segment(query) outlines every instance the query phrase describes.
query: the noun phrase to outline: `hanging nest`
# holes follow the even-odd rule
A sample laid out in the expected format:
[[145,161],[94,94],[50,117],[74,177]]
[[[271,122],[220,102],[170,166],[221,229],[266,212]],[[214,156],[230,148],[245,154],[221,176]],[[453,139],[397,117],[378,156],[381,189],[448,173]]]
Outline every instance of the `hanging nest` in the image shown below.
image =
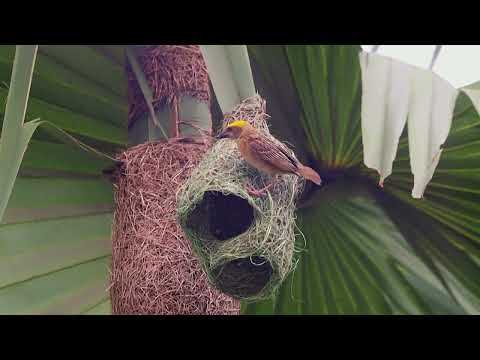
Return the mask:
[[[190,96],[200,102],[210,104],[210,92],[207,68],[200,49],[199,45],[151,45],[143,48],[139,53],[139,62],[144,72],[152,92],[155,110],[166,105],[177,105],[182,96]],[[129,90],[129,127],[141,116],[148,112],[147,106],[134,74],[129,65],[127,65],[127,70]]]
[[117,205],[114,216],[111,285],[112,314],[239,314],[240,305],[238,301],[231,298],[215,289],[209,284],[197,258],[193,255],[190,245],[176,221],[176,202],[175,195],[178,188],[189,177],[192,170],[208,147],[208,143],[185,143],[174,140],[167,142],[152,142],[132,147],[118,156],[122,164],[115,188],[115,200]]
[[[249,166],[242,158],[234,141],[224,139],[219,141],[211,148],[179,191],[177,212],[180,225],[191,242],[196,253],[199,257],[211,283],[223,292],[239,299],[254,301],[272,296],[294,266],[295,234],[295,202],[304,185],[304,180],[294,175],[283,175],[266,197],[254,198],[248,193],[245,186],[247,181],[259,188],[265,186],[271,179]],[[235,119],[245,119],[262,131],[269,135],[269,130],[266,122],[265,101],[258,95],[242,102],[231,114],[227,114],[224,119],[224,126]]]
[[[116,207],[112,232],[111,297],[113,314],[239,314],[240,302],[221,293],[209,284],[208,280],[176,220],[176,192],[211,145],[202,135],[211,131],[211,117],[208,107],[201,128],[194,137],[182,128],[180,124],[193,122],[190,118],[186,119],[178,112],[179,98],[189,96],[209,106],[210,99],[208,75],[199,47],[194,45],[164,45],[144,48],[138,51],[140,64],[152,90],[156,110],[163,105],[174,110],[172,139],[167,142],[151,142],[132,147],[118,156],[121,165],[118,172],[115,187],[115,197]],[[127,67],[129,75],[129,126],[141,115],[145,116],[148,111],[143,95],[131,70]]]

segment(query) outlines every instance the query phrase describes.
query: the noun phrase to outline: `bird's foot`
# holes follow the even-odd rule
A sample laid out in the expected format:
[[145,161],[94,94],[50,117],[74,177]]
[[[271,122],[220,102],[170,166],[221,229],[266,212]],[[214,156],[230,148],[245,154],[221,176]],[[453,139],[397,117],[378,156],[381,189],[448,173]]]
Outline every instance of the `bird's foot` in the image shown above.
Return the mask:
[[247,182],[246,187],[248,193],[252,196],[257,197],[261,197],[266,195],[267,194],[267,190],[274,184],[273,182],[261,189],[256,189],[250,184],[252,183]]

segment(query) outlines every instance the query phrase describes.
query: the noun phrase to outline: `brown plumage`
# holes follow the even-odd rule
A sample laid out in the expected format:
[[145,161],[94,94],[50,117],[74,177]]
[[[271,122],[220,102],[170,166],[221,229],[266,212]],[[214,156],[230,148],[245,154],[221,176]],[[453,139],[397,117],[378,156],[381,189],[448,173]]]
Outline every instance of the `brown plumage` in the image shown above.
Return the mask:
[[[321,179],[317,172],[309,167],[305,166],[298,161],[292,151],[279,141],[266,136],[256,129],[246,121],[241,120],[237,120],[228,125],[226,129],[217,138],[228,138],[236,140],[239,150],[247,163],[259,170],[272,176],[283,174],[295,174],[313,182],[319,186],[321,183]],[[261,191],[269,187],[274,184],[270,184],[266,188],[259,190]]]

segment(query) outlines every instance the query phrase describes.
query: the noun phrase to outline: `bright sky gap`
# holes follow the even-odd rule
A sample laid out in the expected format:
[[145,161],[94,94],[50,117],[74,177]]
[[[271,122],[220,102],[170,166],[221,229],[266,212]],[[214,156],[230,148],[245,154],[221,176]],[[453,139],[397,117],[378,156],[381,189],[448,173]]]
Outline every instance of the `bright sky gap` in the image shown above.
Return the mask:
[[[480,81],[480,45],[443,45],[440,53],[433,68],[434,72],[452,84],[455,88],[460,88],[471,84]],[[432,59],[435,47],[435,45],[381,45],[376,53],[399,60],[412,65],[427,69]],[[370,51],[373,45],[361,45],[365,51]]]

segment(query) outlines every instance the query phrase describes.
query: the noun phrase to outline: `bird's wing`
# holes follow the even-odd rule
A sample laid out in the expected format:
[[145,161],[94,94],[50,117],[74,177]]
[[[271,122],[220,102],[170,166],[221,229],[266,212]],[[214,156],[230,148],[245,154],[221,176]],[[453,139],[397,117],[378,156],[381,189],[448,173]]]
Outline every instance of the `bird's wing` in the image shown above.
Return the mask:
[[249,140],[249,144],[252,155],[256,157],[260,160],[268,163],[272,166],[283,172],[289,172],[296,173],[298,170],[298,161],[289,153],[289,149],[279,142],[277,143],[268,137],[256,134],[256,136],[252,136]]

